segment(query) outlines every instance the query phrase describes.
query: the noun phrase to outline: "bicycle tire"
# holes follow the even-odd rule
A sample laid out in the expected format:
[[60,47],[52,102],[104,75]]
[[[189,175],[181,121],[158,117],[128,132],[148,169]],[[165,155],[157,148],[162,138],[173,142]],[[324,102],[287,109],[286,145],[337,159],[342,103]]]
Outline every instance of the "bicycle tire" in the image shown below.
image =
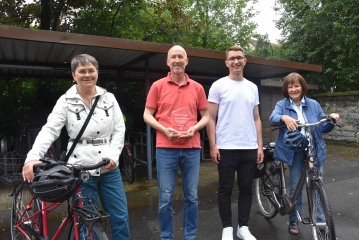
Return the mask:
[[[312,181],[311,185],[312,189],[310,194],[311,202],[313,203],[310,210],[311,212],[313,226],[312,231],[313,237],[315,240],[315,235],[317,235],[318,239],[325,240],[335,240],[336,238],[333,218],[327,195],[323,186],[321,182],[317,181]],[[318,218],[322,218],[323,223],[318,222]]]
[[270,170],[271,164],[267,162],[265,173],[262,177],[255,179],[255,193],[257,201],[261,214],[264,218],[269,219],[274,218],[278,213],[277,209],[274,207],[267,197],[263,195],[263,188],[264,184],[267,184],[270,188],[275,189],[273,185],[272,179],[272,175]]
[[[85,221],[83,222],[79,222],[78,226],[79,226],[80,231],[79,235],[80,233],[79,239],[84,240],[90,239],[93,240],[108,240],[108,238],[105,232],[101,226],[98,222],[93,222],[91,225],[91,226]],[[69,240],[75,240],[75,231],[74,224],[72,224],[69,233]],[[88,233],[91,232],[91,234]]]
[[[14,196],[12,201],[11,210],[11,232],[12,240],[23,240],[27,239],[17,228],[16,224],[24,211],[26,207],[29,203],[31,199],[34,194],[31,188],[27,182],[23,182],[17,186],[14,192]],[[29,232],[34,231],[42,237],[42,216],[43,215],[39,214],[24,223],[25,229],[23,229],[29,236],[31,240],[35,240],[37,238]],[[24,215],[22,219],[24,220],[32,215],[41,209],[41,202],[35,197],[31,205],[31,209],[27,211]]]
[[127,180],[129,183],[133,183],[135,180],[135,173],[134,162],[131,156],[130,156],[125,152],[123,156],[123,169],[126,176]]

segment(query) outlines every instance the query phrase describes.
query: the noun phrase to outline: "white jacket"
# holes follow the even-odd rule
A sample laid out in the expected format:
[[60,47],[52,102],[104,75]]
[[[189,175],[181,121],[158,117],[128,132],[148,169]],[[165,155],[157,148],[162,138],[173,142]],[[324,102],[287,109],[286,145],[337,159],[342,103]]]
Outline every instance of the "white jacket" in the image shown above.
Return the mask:
[[[68,161],[68,164],[79,165],[92,165],[98,163],[101,159],[106,157],[112,159],[118,168],[119,162],[119,158],[124,144],[125,126],[120,108],[113,94],[109,93],[103,88],[96,86],[96,94],[91,100],[91,107],[94,102],[96,96],[101,95],[94,112],[79,142],[76,146]],[[32,160],[37,160],[43,157],[52,143],[58,138],[64,125],[65,125],[70,139],[75,139],[83,125],[89,113],[90,109],[84,102],[77,92],[77,85],[74,85],[63,95],[59,98],[52,112],[49,116],[47,122],[39,133],[31,150],[28,154],[25,163]],[[111,139],[110,144],[99,145],[95,146],[91,144],[82,144],[82,139],[95,139],[97,138],[106,139]],[[94,170],[90,171],[90,175],[97,176],[108,171],[103,167],[99,170]],[[67,151],[71,148],[73,142],[68,142]]]

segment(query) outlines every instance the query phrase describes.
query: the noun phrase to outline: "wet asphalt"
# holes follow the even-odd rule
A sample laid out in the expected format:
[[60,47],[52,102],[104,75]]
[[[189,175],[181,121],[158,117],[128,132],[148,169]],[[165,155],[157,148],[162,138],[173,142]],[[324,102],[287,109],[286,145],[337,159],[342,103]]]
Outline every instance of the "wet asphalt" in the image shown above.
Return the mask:
[[[359,149],[340,147],[328,148],[328,159],[324,166],[324,186],[330,201],[337,235],[342,240],[359,240]],[[145,187],[126,192],[129,210],[131,240],[143,240],[160,239],[160,229],[158,221],[158,192],[155,181],[147,183],[143,182],[138,184]],[[218,180],[214,177],[203,180],[204,176],[215,175],[216,167],[210,163],[203,163],[200,170],[206,174],[200,179],[199,188],[199,222],[197,234],[197,240],[221,240],[222,226],[217,204],[217,196]],[[268,220],[261,216],[254,194],[249,225],[251,233],[259,240],[296,240],[313,239],[310,225],[299,224],[299,235],[294,236],[288,233],[288,216],[282,216],[278,214],[275,218]],[[173,205],[174,217],[174,239],[184,239],[182,229],[183,193],[180,181],[175,190]],[[0,239],[10,239],[10,210],[1,210],[0,215]],[[49,221],[50,231],[50,237],[57,229],[65,215],[66,210],[63,208],[58,210]],[[236,235],[237,203],[238,191],[235,186],[232,197],[232,217],[234,229],[234,240],[238,239]],[[308,216],[306,201],[306,192],[303,191],[303,217]],[[108,222],[106,226],[106,232],[111,236],[111,230]],[[68,239],[66,234],[59,239]],[[125,187],[129,185],[124,181]]]

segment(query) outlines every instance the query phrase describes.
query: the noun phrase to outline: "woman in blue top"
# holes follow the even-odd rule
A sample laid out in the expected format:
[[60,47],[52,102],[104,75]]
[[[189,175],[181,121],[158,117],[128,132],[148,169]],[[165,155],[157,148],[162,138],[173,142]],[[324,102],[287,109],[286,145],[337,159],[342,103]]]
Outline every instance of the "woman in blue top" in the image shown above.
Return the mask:
[[[270,123],[277,123],[284,122],[287,126],[288,130],[283,128],[279,130],[279,134],[275,142],[276,146],[274,154],[274,158],[288,164],[290,172],[290,195],[293,194],[304,166],[304,162],[305,156],[303,151],[295,152],[285,146],[283,142],[284,136],[287,131],[295,131],[298,127],[297,123],[306,123],[304,122],[314,123],[318,121],[325,115],[321,107],[318,102],[305,96],[307,89],[307,84],[304,78],[299,73],[290,73],[285,79],[282,86],[282,92],[285,98],[277,103],[275,108],[270,117]],[[326,152],[325,143],[322,137],[322,133],[327,133],[333,130],[334,126],[327,123],[323,123],[315,127],[315,132],[316,142],[318,147],[315,161],[318,168],[323,172],[322,164],[326,161]],[[289,216],[290,222],[288,230],[291,234],[297,235],[299,233],[298,224],[298,219],[295,213],[294,213]],[[302,192],[297,200],[297,209],[299,214],[301,215],[302,203]],[[336,113],[332,113],[331,116],[334,117],[337,123],[340,117],[337,113]],[[304,136],[304,127],[301,132]]]

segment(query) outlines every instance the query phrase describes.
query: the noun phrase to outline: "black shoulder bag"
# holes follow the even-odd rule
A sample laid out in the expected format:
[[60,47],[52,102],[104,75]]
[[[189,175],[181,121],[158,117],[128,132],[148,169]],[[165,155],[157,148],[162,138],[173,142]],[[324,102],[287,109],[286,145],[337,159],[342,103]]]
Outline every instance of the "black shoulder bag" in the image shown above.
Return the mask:
[[97,96],[89,113],[84,123],[84,124],[81,129],[73,143],[69,151],[66,156],[66,151],[64,151],[61,155],[60,161],[67,162],[69,158],[76,146],[81,137],[85,130],[90,120],[98,101],[100,96]]

